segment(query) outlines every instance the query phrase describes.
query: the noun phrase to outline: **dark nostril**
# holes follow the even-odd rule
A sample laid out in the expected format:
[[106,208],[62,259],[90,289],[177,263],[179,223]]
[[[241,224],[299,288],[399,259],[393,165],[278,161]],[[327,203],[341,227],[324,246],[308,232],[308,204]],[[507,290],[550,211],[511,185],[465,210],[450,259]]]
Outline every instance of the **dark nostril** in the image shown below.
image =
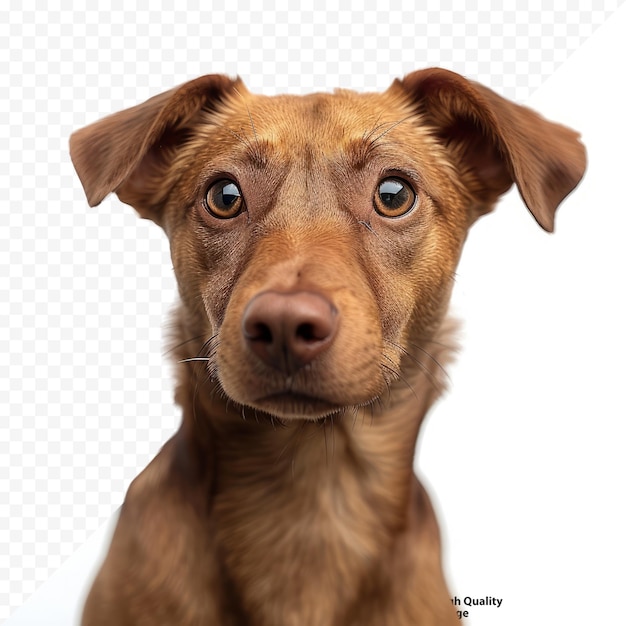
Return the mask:
[[[297,337],[305,341],[315,341],[320,339],[323,340],[324,336],[320,337],[316,336],[316,330],[314,325],[310,323],[305,323],[299,325],[296,330]],[[320,334],[324,333],[317,333]]]
[[271,343],[273,340],[271,329],[266,324],[262,323],[257,323],[252,325],[246,328],[244,324],[244,334],[246,338],[252,341],[258,341],[266,343]]
[[244,312],[242,323],[242,332],[250,350],[267,364],[286,373],[290,373],[312,361],[332,344],[337,329],[337,310],[327,298],[315,292],[274,292],[268,291],[257,295],[249,303]]

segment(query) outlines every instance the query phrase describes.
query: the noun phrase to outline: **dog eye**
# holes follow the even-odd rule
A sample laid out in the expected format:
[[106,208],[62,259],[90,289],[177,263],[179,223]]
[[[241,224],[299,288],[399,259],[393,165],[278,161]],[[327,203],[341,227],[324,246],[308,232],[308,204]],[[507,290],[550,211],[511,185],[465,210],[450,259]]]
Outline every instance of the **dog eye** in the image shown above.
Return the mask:
[[409,184],[398,178],[391,177],[383,180],[378,187],[374,199],[375,210],[382,216],[391,218],[401,216],[407,213],[414,207],[416,199],[416,194]]
[[236,217],[245,207],[243,197],[239,188],[233,181],[226,179],[218,181],[211,186],[207,192],[206,197],[206,206],[209,212],[215,217],[222,219],[228,219]]

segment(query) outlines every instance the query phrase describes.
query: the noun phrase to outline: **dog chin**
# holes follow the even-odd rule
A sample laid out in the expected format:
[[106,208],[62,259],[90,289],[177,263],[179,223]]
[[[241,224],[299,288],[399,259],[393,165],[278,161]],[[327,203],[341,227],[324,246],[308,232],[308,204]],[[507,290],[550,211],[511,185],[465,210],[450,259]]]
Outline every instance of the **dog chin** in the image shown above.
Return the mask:
[[250,406],[271,416],[281,419],[298,420],[313,420],[322,419],[344,411],[347,407],[332,403],[324,399],[299,393],[282,392],[268,395],[246,403]]

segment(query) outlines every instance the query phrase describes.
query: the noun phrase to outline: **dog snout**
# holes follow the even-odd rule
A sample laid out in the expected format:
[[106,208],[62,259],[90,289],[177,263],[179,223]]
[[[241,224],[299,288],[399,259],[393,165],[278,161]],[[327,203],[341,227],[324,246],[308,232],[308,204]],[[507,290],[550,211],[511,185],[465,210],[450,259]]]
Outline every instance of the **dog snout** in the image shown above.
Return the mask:
[[242,321],[242,330],[245,341],[252,352],[262,361],[271,367],[289,375],[312,361],[329,348],[336,335],[338,324],[338,313],[336,307],[324,296],[316,292],[303,291],[284,293],[272,291],[265,291],[256,296],[247,304]]

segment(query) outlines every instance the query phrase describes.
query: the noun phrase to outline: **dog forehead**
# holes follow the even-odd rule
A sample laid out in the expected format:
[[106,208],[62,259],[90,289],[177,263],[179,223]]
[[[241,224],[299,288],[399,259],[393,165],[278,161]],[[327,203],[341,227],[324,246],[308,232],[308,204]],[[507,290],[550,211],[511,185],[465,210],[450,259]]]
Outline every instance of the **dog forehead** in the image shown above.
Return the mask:
[[352,188],[367,185],[387,172],[403,172],[418,179],[423,188],[435,197],[442,195],[441,188],[449,186],[449,164],[442,148],[432,130],[408,96],[400,90],[391,89],[381,93],[360,93],[339,89],[331,93],[267,96],[253,94],[245,90],[238,90],[220,104],[217,110],[204,112],[183,151],[191,164],[187,170],[190,176],[198,171],[193,164],[204,163],[201,183],[218,172],[222,174],[227,172],[238,180],[255,180],[255,185],[274,188],[289,177],[310,190],[311,181],[317,180],[322,185],[332,180],[334,185],[349,184]]
[[406,102],[383,93],[357,93],[345,90],[337,90],[332,93],[316,93],[304,95],[255,96],[251,95],[243,101],[232,100],[227,123],[232,130],[245,131],[249,139],[262,142],[264,146],[280,155],[295,155],[304,153],[309,157],[316,154],[328,159],[354,150],[358,151],[385,135],[395,125],[400,124],[411,116],[412,112]]

